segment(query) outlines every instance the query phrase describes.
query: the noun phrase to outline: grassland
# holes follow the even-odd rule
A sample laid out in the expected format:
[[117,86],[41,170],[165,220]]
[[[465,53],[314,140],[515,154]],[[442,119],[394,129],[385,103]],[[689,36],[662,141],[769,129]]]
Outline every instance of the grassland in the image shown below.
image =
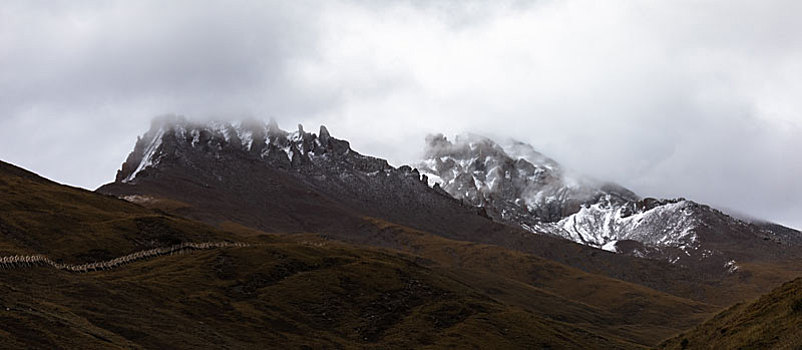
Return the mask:
[[740,303],[720,313],[706,322],[685,333],[675,337],[661,344],[661,348],[674,349],[789,349],[797,349],[802,348],[802,278],[785,283],[773,291],[751,302]]
[[404,348],[413,346],[506,348],[536,347],[580,347],[596,344],[614,348],[638,348],[637,344],[612,336],[603,335],[489,297],[481,290],[435,267],[425,266],[413,255],[323,240],[313,235],[281,235],[265,233],[228,223],[221,229],[84,190],[58,185],[15,167],[1,163],[0,178],[0,254],[45,254],[57,261],[77,263],[106,260],[144,249],[191,241],[244,241],[252,245],[153,258],[106,271],[78,274],[42,266],[9,269],[0,271],[0,334],[7,348],[185,348],[208,347],[247,348],[261,347]]
[[189,204],[150,198],[150,208],[80,189],[59,185],[0,161],[0,255],[44,254],[60,262],[76,264],[107,260],[142,250],[187,242],[224,241],[249,243],[249,247],[230,247],[153,258],[106,271],[77,274],[41,266],[0,270],[0,337],[8,348],[395,348],[640,348],[652,346],[713,316],[721,307],[661,292],[639,285],[583,271],[538,256],[491,245],[452,240],[371,217],[363,217],[363,225],[393,244],[394,250],[334,241],[321,234],[269,233],[227,221],[215,227],[178,216]]

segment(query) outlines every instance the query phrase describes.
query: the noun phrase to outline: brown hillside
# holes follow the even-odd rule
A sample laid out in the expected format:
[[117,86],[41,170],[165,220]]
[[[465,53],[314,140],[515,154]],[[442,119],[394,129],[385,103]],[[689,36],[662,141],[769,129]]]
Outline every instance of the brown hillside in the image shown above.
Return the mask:
[[[293,344],[359,346],[473,344],[504,347],[575,346],[637,347],[648,345],[697,323],[716,308],[659,292],[644,287],[584,272],[549,260],[499,247],[451,240],[371,218],[361,219],[376,234],[396,233],[389,237],[401,251],[376,249],[334,242],[314,234],[272,235],[234,224],[222,224],[223,230],[99,194],[56,184],[4,163],[0,173],[3,254],[42,254],[69,262],[100,261],[143,249],[177,242],[219,240],[242,241],[253,245],[246,248],[227,248],[154,258],[106,271],[77,274],[41,267],[7,269],[3,276],[3,306],[8,308],[2,328],[18,347],[51,345],[59,343],[93,347],[106,345],[159,347],[166,344],[226,344],[236,347],[285,341]],[[220,320],[210,315],[227,315]]]
[[703,324],[690,331],[675,337],[662,344],[660,348],[675,349],[796,349],[802,348],[802,277],[784,284],[780,287],[752,302],[738,304],[722,312]]

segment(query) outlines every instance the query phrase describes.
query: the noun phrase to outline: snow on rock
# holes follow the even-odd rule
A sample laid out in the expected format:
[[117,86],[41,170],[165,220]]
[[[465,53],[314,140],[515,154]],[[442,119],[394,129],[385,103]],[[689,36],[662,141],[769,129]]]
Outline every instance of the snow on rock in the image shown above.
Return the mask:
[[134,179],[140,172],[156,163],[156,152],[161,144],[162,142],[162,137],[164,134],[164,128],[159,128],[159,129],[149,142],[148,146],[146,147],[143,155],[139,164],[133,172],[129,176],[125,178],[122,182],[128,182]]
[[452,142],[439,133],[426,138],[425,158],[416,165],[432,184],[436,183],[453,196],[475,206],[485,207],[493,219],[521,226],[532,232],[549,234],[613,252],[620,252],[616,245],[621,241],[635,241],[650,247],[672,247],[689,254],[698,248],[695,232],[698,223],[693,213],[695,203],[683,200],[668,200],[642,199],[632,192],[616,184],[599,181],[569,172],[552,159],[536,151],[529,145],[514,140],[501,145],[487,138],[475,135],[460,135]]
[[[150,130],[138,140],[134,150],[118,173],[117,182],[131,182],[143,174],[144,170],[157,168],[159,160],[166,155],[175,156],[187,152],[212,156],[216,160],[224,156],[236,154],[241,157],[258,157],[272,164],[279,164],[284,167],[296,167],[317,162],[336,154],[338,158],[347,157],[356,165],[366,168],[366,173],[375,172],[378,168],[389,167],[386,161],[351,152],[349,142],[332,137],[325,126],[321,126],[321,137],[305,131],[300,124],[296,131],[288,132],[280,129],[274,120],[266,124],[260,121],[250,120],[230,123],[219,121],[203,123],[190,121],[182,117],[168,116],[154,120]],[[164,150],[164,143],[170,144]]]
[[617,240],[613,240],[611,241],[610,241],[601,246],[601,249],[611,252],[616,253],[618,252],[616,246],[616,245],[618,241]]
[[240,139],[241,145],[246,150],[251,150],[253,142],[253,130],[241,128],[243,127],[240,127],[235,129],[238,137]]
[[576,213],[562,219],[551,227],[552,232],[563,232],[562,236],[568,237],[575,242],[597,247],[602,247],[621,240],[634,240],[652,246],[677,246],[681,243],[694,242],[693,230],[696,226],[694,217],[690,215],[690,203],[686,201],[679,201],[675,203],[669,203],[629,215],[625,215],[626,206],[614,204],[605,198],[605,200],[582,208]]
[[[141,137],[117,175],[116,182],[135,182],[159,174],[160,164],[166,159],[187,163],[242,159],[278,167],[321,181],[364,181],[364,185],[394,179],[461,200],[465,204],[484,208],[479,212],[497,221],[519,226],[533,233],[551,235],[612,252],[659,259],[681,264],[694,259],[707,261],[719,268],[738,269],[735,264],[723,266],[732,257],[723,255],[715,246],[705,245],[711,236],[728,234],[730,228],[742,229],[743,223],[691,201],[643,198],[616,184],[600,181],[570,172],[556,162],[523,143],[511,141],[501,145],[478,135],[461,135],[451,142],[441,134],[427,137],[424,159],[414,166],[390,167],[387,161],[353,152],[348,141],[333,138],[325,127],[321,127],[319,136],[305,131],[302,126],[291,132],[281,130],[275,122],[265,123],[256,121],[195,123],[176,116],[155,121],[148,132]],[[764,233],[760,240],[777,240],[794,234],[771,235]],[[221,170],[217,177],[225,176],[226,170]]]

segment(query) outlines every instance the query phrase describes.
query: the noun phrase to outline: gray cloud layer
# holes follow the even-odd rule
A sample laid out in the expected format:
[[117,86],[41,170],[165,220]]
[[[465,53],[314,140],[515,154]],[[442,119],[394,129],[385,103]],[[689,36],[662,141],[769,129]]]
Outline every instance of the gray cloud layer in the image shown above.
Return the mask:
[[660,2],[548,0],[532,2],[374,2],[360,1],[226,2],[208,1],[4,2],[0,11],[0,158],[26,167],[61,182],[92,188],[113,179],[114,173],[153,116],[170,112],[197,117],[274,117],[285,126],[326,123],[336,136],[348,138],[359,151],[389,158],[395,165],[412,161],[419,155],[426,132],[469,132],[520,139],[576,170],[623,184],[646,196],[683,196],[802,228],[802,142],[799,137],[802,127],[802,23],[796,16],[802,9],[799,1],[682,1]]

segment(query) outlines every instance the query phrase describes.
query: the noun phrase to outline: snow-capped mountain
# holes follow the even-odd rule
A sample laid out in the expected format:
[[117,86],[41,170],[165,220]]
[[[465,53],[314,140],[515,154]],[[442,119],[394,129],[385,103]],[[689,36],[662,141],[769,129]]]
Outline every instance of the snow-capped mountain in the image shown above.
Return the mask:
[[[441,189],[429,187],[418,171],[408,166],[392,167],[386,160],[364,155],[351,149],[349,142],[333,137],[323,125],[318,133],[306,132],[300,124],[295,131],[283,131],[275,122],[265,123],[257,121],[199,123],[179,117],[166,117],[155,120],[148,131],[140,138],[117,174],[115,182],[101,187],[98,191],[127,198],[140,198],[131,196],[156,196],[212,205],[207,212],[228,213],[236,218],[215,216],[215,220],[243,219],[233,208],[218,206],[244,204],[254,213],[247,218],[264,218],[250,224],[265,230],[292,231],[327,230],[326,220],[320,219],[321,226],[309,219],[300,220],[300,211],[343,217],[356,215],[386,218],[416,228],[438,233],[456,232],[465,235],[492,221],[478,214],[482,211],[474,206],[462,204]],[[217,192],[216,198],[201,197],[207,192]]]
[[[523,228],[535,236],[560,238],[617,253],[660,260],[686,266],[704,264],[706,271],[734,270],[739,262],[767,256],[781,256],[785,245],[802,243],[799,232],[776,225],[753,223],[733,218],[707,206],[683,199],[663,200],[641,197],[621,186],[574,174],[526,144],[515,142],[498,144],[489,139],[473,135],[463,136],[452,142],[440,135],[427,138],[426,158],[415,168],[409,166],[393,167],[386,160],[360,154],[352,149],[348,141],[334,138],[323,125],[317,134],[305,131],[302,126],[291,132],[281,130],[275,122],[265,123],[256,121],[195,123],[180,117],[166,117],[154,121],[150,130],[141,137],[118,173],[114,183],[103,186],[99,191],[123,197],[154,195],[210,205],[198,217],[205,217],[215,211],[229,214],[214,216],[214,220],[245,220],[238,210],[252,211],[247,223],[269,231],[329,231],[331,223],[325,220],[297,219],[299,210],[310,210],[329,217],[359,216],[380,217],[412,227],[457,239],[497,244],[520,245],[521,230],[489,229],[488,219]],[[349,235],[354,232],[351,225],[341,233]],[[527,240],[527,246],[536,250],[534,243]],[[208,196],[210,191],[217,193],[214,198]]]
[[118,172],[116,181],[123,183],[136,182],[137,178],[158,167],[163,158],[172,157],[185,163],[190,159],[181,156],[188,152],[214,156],[218,158],[226,154],[234,153],[249,154],[279,167],[298,167],[318,159],[333,155],[343,156],[348,155],[350,160],[364,166],[366,171],[377,171],[390,167],[385,161],[351,152],[348,142],[332,138],[325,126],[321,126],[319,135],[305,132],[300,124],[294,132],[283,131],[273,120],[268,125],[257,121],[250,121],[229,123],[225,122],[193,123],[181,117],[168,116],[155,120],[150,130],[137,140],[134,150]]
[[[427,137],[424,158],[417,166],[432,185],[439,186],[454,197],[476,206],[483,207],[496,220],[520,226],[533,232],[549,234],[613,252],[626,253],[638,256],[665,259],[674,263],[698,262],[702,260],[736,269],[736,262],[731,254],[722,251],[714,242],[741,239],[787,243],[799,243],[798,232],[790,234],[763,228],[728,216],[707,206],[683,199],[662,200],[640,197],[631,191],[613,183],[603,182],[569,172],[553,160],[536,151],[529,145],[515,141],[499,144],[487,138],[475,135],[460,135],[452,142],[440,134]],[[739,228],[733,232],[732,226]],[[726,237],[718,237],[726,232]]]
[[[413,252],[423,248],[415,237],[425,234],[462,242],[502,247],[556,261],[580,269],[648,286],[660,290],[674,290],[677,279],[699,281],[694,275],[699,271],[720,275],[724,265],[688,270],[663,260],[641,259],[625,254],[604,253],[592,247],[579,245],[557,236],[534,233],[490,217],[492,211],[455,198],[438,186],[430,186],[428,177],[409,166],[392,167],[383,159],[363,155],[352,149],[347,141],[333,137],[324,126],[316,135],[301,128],[290,132],[281,130],[275,123],[251,122],[213,122],[201,123],[175,117],[155,120],[150,128],[138,141],[117,175],[116,181],[103,186],[96,191],[215,225],[241,225],[265,232],[311,233],[346,242],[397,249],[401,246]],[[561,191],[559,196],[577,210],[582,206],[566,199],[600,195],[593,193]],[[633,194],[609,184],[603,188],[615,189],[624,201]],[[562,215],[559,206],[554,209],[553,219]],[[449,257],[456,252],[442,251]]]

